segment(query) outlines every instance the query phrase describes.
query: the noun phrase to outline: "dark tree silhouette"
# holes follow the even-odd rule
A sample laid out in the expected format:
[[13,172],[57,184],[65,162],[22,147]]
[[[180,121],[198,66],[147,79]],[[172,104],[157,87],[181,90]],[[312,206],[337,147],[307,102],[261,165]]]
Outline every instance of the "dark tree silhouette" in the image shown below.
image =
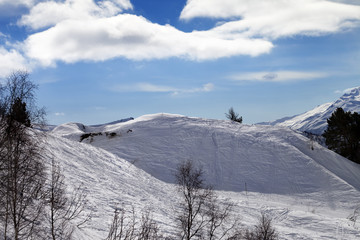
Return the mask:
[[225,113],[226,116],[229,120],[234,121],[240,123],[242,123],[242,119],[243,120],[241,116],[239,116],[239,114],[234,111],[233,107],[231,107],[228,111],[228,113]]
[[325,142],[329,149],[333,150],[339,154],[357,163],[360,163],[360,115],[357,113],[346,112],[341,108],[337,108],[328,120],[327,119],[328,126],[323,135],[325,139]]
[[24,126],[29,127],[31,126],[30,115],[26,108],[26,103],[22,101],[19,97],[17,97],[12,104],[11,108],[10,109],[9,118],[11,118],[10,122],[11,121],[16,121],[20,123],[26,125]]

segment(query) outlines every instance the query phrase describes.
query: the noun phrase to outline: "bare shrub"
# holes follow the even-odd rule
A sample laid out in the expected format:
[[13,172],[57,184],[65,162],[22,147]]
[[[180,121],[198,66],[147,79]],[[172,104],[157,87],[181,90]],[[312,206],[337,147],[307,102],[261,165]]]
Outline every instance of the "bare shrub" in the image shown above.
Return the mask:
[[180,210],[177,216],[180,232],[179,231],[180,238],[188,240],[193,239],[235,239],[239,234],[237,228],[237,222],[230,219],[233,204],[227,201],[220,202],[214,190],[210,187],[206,187],[203,182],[203,173],[201,169],[195,169],[191,161],[186,161],[178,166],[177,171],[175,175],[178,186],[178,191],[181,195]]
[[61,171],[60,166],[52,159],[51,173],[47,191],[45,199],[49,209],[47,216],[48,221],[50,224],[51,236],[52,240],[61,239],[71,239],[72,234],[75,226],[80,227],[85,223],[90,220],[90,214],[84,215],[83,213],[87,204],[85,189],[80,186],[76,188],[73,192],[67,193],[65,184],[64,180],[65,178]]
[[244,239],[247,240],[274,240],[278,239],[278,235],[275,229],[272,225],[272,219],[264,213],[262,212],[257,225],[256,224],[253,230],[247,230],[245,233]]
[[110,227],[108,236],[107,236],[106,240],[152,240],[163,239],[163,236],[158,232],[160,232],[159,228],[157,224],[153,219],[149,210],[143,211],[143,212],[139,221],[134,208],[135,207],[131,207],[131,210],[128,211],[124,208],[116,208],[114,211],[114,216]]

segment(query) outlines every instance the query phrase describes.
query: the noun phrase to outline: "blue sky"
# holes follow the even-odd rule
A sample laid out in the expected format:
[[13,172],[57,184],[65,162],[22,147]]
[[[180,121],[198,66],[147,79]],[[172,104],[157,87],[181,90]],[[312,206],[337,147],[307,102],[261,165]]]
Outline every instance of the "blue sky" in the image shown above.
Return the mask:
[[37,95],[38,105],[47,107],[49,123],[80,122],[87,124],[105,123],[128,117],[136,117],[146,114],[165,112],[197,117],[223,119],[227,110],[232,106],[243,118],[245,123],[268,121],[304,112],[326,102],[333,101],[343,94],[344,89],[360,86],[360,0],[305,0],[301,1],[291,0],[171,0],[66,0],[52,1],[30,0],[0,0],[0,78],[4,79],[13,71],[20,69],[29,71],[31,79],[40,86]]

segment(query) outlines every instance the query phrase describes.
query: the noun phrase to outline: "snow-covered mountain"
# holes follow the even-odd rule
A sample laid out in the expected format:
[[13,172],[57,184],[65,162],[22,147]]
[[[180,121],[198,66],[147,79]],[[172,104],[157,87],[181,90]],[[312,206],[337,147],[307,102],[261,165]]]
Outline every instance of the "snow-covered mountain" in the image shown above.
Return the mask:
[[312,110],[296,116],[283,118],[272,122],[265,123],[271,125],[284,126],[289,127],[295,130],[311,132],[311,133],[320,135],[326,130],[327,126],[327,120],[336,109],[340,107],[347,111],[356,112],[360,112],[360,87],[357,87],[344,94],[341,98],[334,102],[330,103],[326,103],[317,107]]
[[149,207],[153,209],[154,216],[162,228],[170,235],[174,233],[174,211],[178,199],[173,183],[173,175],[178,164],[186,160],[191,160],[205,171],[206,182],[215,186],[221,198],[228,198],[235,203],[234,213],[244,225],[250,226],[255,223],[260,211],[268,212],[274,219],[274,225],[280,233],[280,239],[356,239],[360,237],[360,230],[348,218],[359,204],[360,194],[360,166],[328,150],[286,127],[251,125],[245,125],[227,121],[192,118],[177,115],[163,114],[145,115],[130,121],[106,125],[90,126],[74,123],[70,123],[58,126],[50,132],[47,143],[50,154],[61,162],[70,186],[82,182],[88,189],[91,205],[94,215],[92,222],[84,230],[77,233],[78,239],[105,239],[113,208],[121,202],[132,203],[138,209]]

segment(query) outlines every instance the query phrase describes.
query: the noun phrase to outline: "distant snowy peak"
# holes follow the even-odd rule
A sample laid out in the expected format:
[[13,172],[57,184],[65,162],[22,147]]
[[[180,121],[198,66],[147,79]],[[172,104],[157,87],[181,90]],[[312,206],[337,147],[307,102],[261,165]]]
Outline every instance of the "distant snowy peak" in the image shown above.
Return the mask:
[[326,103],[315,108],[309,111],[302,114],[277,120],[269,123],[270,125],[283,126],[289,127],[295,130],[304,131],[310,132],[316,134],[322,134],[326,130],[327,126],[327,120],[336,109],[341,107],[346,111],[356,112],[360,112],[360,87],[356,87],[348,91],[340,98],[336,101],[331,103]]
[[344,94],[340,99],[335,102],[335,104],[342,104],[349,108],[350,109],[346,111],[352,111],[353,108],[353,111],[358,111],[360,107],[359,108],[360,100],[360,87],[358,87],[350,90],[350,92]]

